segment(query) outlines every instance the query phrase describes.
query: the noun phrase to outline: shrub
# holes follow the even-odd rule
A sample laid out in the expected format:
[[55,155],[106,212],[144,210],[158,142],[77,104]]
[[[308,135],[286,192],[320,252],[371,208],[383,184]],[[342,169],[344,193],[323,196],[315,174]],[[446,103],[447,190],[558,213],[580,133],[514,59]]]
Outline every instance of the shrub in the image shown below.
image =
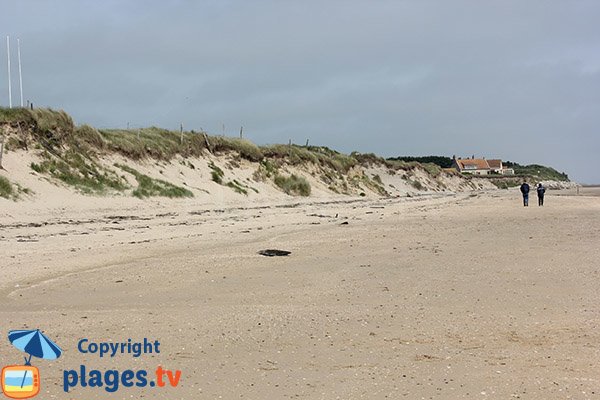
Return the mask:
[[12,185],[8,179],[2,176],[0,176],[0,197],[2,197],[8,199],[12,198],[14,195],[14,190]]
[[287,194],[292,195],[309,196],[311,192],[311,188],[309,182],[304,178],[293,174],[287,177],[281,175],[277,175],[274,180],[274,183],[279,187]]

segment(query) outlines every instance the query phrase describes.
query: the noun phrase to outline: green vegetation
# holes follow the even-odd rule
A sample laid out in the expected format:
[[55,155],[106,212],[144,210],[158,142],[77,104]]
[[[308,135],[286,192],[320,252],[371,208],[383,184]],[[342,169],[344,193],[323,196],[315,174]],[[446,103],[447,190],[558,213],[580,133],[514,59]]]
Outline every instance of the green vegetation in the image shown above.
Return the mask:
[[12,183],[6,178],[0,175],[0,198],[4,198],[12,200],[18,200],[22,194],[28,195],[32,193],[30,189],[22,187],[17,183]]
[[249,189],[254,191],[254,192],[258,193],[258,190],[247,185],[245,185],[234,179],[233,181],[224,182],[224,172],[222,169],[215,165],[213,161],[210,161],[208,165],[211,170],[212,180],[217,183],[231,188],[236,192],[242,194],[247,195]]
[[[258,146],[246,139],[209,135],[192,131],[181,132],[153,127],[137,129],[96,129],[85,124],[76,128],[71,117],[64,112],[48,109],[0,108],[0,123],[7,133],[6,149],[35,149],[42,161],[31,164],[31,169],[40,174],[46,174],[85,193],[100,194],[129,189],[127,181],[110,168],[103,167],[100,160],[104,156],[116,153],[133,160],[153,160],[157,162],[169,162],[176,159],[181,165],[196,169],[188,157],[202,157],[209,153],[227,156],[227,168],[239,168],[244,160],[259,164],[252,177],[256,182],[271,180],[286,193],[296,195],[309,195],[311,190],[309,182],[297,175],[281,174],[289,165],[303,170],[319,179],[332,191],[348,194],[371,190],[382,195],[388,194],[379,175],[367,176],[358,167],[374,167],[386,169],[388,173],[402,175],[415,189],[424,190],[423,184],[415,178],[414,170],[422,169],[443,188],[441,177],[446,173],[441,169],[452,166],[452,159],[444,156],[411,157],[407,156],[385,159],[374,154],[353,152],[349,156],[322,146],[301,146],[293,144],[277,144]],[[133,194],[139,197],[157,196],[180,197],[193,195],[190,191],[161,180],[153,179],[132,169],[139,184]],[[514,168],[516,176],[512,178],[533,177],[537,180],[568,180],[568,176],[551,168],[538,165],[521,165],[507,161],[505,166]],[[236,180],[227,181],[223,170],[210,161],[211,179],[216,183],[229,187],[238,193],[246,194],[255,189]],[[514,182],[504,176],[488,176],[499,187],[511,186]],[[12,190],[20,193],[20,188],[13,183]],[[7,193],[7,186],[4,182],[3,193]]]
[[248,194],[248,190],[251,190],[255,192],[255,193],[259,193],[260,192],[256,189],[247,185],[245,185],[234,179],[233,181],[226,182],[228,183],[225,185],[231,188],[238,193],[246,195]]
[[2,176],[0,176],[0,197],[1,197],[8,199],[12,199],[15,194],[14,188],[8,179]]
[[5,124],[17,129],[24,136],[11,144],[11,148],[27,148],[27,138],[25,134],[30,132],[35,142],[40,144],[42,147],[51,148],[58,146],[67,141],[73,142],[74,125],[70,116],[63,111],[57,111],[50,109],[39,109],[31,110],[24,108],[13,108],[9,109],[0,107],[0,123]]
[[99,131],[92,127],[85,124],[76,128],[75,129],[74,134],[77,139],[82,143],[86,143],[93,148],[100,149],[104,149],[106,146],[106,142],[103,138]]
[[354,151],[356,152],[352,152],[350,156],[354,158],[359,164],[364,165],[385,165],[387,161],[383,158],[378,156],[373,153],[361,153]]
[[259,163],[257,170],[253,174],[253,179],[258,182],[263,182],[272,177],[276,176],[278,172],[278,167],[272,162],[266,159]]
[[74,124],[72,119],[68,114],[61,110],[57,111],[50,109],[40,109],[42,108],[27,111],[32,115],[37,131],[44,134],[49,138],[55,138],[60,139],[63,137],[67,137],[73,134],[74,130]]
[[403,156],[388,158],[389,161],[393,161],[416,162],[422,164],[430,163],[438,166],[441,168],[448,168],[452,167],[453,160],[449,157],[443,156],[435,156],[420,156],[416,157],[412,156]]
[[289,176],[277,175],[274,179],[274,183],[283,190],[286,194],[293,195],[305,196],[309,196],[311,192],[311,188],[309,182],[303,177],[293,174]]
[[193,193],[186,189],[172,184],[163,180],[152,178],[128,166],[120,164],[114,164],[118,167],[134,176],[137,180],[138,186],[132,193],[135,197],[142,198],[158,196],[173,198],[189,197],[193,197]]
[[519,187],[522,182],[522,178],[518,178],[514,177],[516,178],[504,178],[490,179],[491,183],[492,183],[497,187],[500,189],[508,189],[512,187]]
[[413,179],[409,180],[410,184],[416,189],[419,190],[423,190],[424,188],[424,187],[421,182],[417,180],[411,180]]
[[11,136],[6,141],[4,146],[4,150],[7,152],[12,150],[23,149],[27,149],[27,143],[24,141],[20,140],[15,137]]
[[212,171],[211,173],[213,181],[219,184],[223,184],[223,181],[224,173],[222,169],[215,165],[213,161],[210,161],[208,165],[209,167]]
[[[259,165],[257,169],[253,174],[253,180],[263,182],[269,179],[272,179],[276,186],[283,190],[286,194],[304,196],[309,196],[311,192],[310,183],[305,178],[294,174],[287,176],[280,174],[279,167],[275,162],[265,159]],[[331,190],[338,192],[335,188]]]
[[181,136],[179,132],[171,131],[154,127],[147,128],[131,130],[117,129],[103,129],[99,131],[102,138],[106,143],[108,149],[121,154],[126,157],[136,160],[147,158],[153,158],[159,160],[169,160],[178,155],[192,150],[183,147],[181,143]]
[[385,190],[382,182],[380,177],[376,174],[372,180],[366,174],[359,175],[354,176],[350,179],[350,183],[355,187],[359,189],[363,189],[362,188],[361,184],[365,186],[371,190],[376,192],[382,196],[386,196],[390,194]]
[[8,108],[0,107],[0,122],[9,123],[33,123],[34,119],[30,110],[25,108]]
[[39,164],[31,163],[30,167],[34,171],[41,174],[47,173],[68,185],[74,187],[83,193],[88,194],[104,194],[111,190],[118,191],[126,190],[127,186],[123,179],[113,172],[100,166],[94,161],[72,150],[67,150],[64,154],[59,157],[53,156],[48,153],[43,153],[44,160]]
[[263,156],[260,148],[251,142],[244,139],[231,138],[216,136],[209,136],[204,133],[186,132],[171,131],[154,127],[135,129],[103,129],[99,132],[108,149],[121,154],[128,158],[137,160],[147,158],[169,161],[178,155],[185,157],[200,157],[206,149],[215,154],[230,152],[238,153],[240,157],[254,162],[262,160]]
[[552,168],[541,165],[535,164],[525,165],[521,165],[517,163],[507,161],[503,163],[507,168],[513,168],[516,175],[537,178],[537,180],[569,181],[568,175],[562,171],[562,173]]
[[339,153],[326,147],[318,146],[314,146],[304,147],[306,146],[276,144],[267,146],[261,148],[263,156],[268,159],[283,162],[285,162],[290,165],[301,165],[310,163],[324,167],[330,168],[338,172],[346,173],[357,164],[357,160],[350,156]]
[[424,170],[434,178],[439,176],[442,172],[442,168],[436,164],[434,163],[423,163],[421,165]]
[[253,143],[247,140],[239,138],[233,138],[218,136],[210,138],[211,150],[215,153],[220,153],[232,151],[237,153],[244,159],[255,162],[262,160],[264,156],[260,148]]

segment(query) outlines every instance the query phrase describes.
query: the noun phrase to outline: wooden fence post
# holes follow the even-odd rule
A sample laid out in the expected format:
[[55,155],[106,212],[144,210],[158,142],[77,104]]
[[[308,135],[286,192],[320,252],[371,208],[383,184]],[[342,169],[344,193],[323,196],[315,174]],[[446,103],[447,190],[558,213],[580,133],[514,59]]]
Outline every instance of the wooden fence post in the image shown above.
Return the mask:
[[212,153],[210,148],[210,144],[208,138],[208,137],[205,132],[202,132],[207,146],[207,148],[210,154],[211,153]]
[[4,135],[0,135],[0,169],[3,169],[2,162],[3,153],[4,149],[4,142],[5,138]]

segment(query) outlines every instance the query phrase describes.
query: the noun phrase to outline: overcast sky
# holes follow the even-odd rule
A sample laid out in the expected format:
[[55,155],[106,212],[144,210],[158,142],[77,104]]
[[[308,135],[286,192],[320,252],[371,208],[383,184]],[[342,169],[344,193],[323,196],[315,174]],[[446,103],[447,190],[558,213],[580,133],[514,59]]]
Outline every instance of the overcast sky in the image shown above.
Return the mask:
[[[582,182],[600,184],[600,1],[503,0],[495,1],[416,0],[412,1],[341,0],[203,1],[55,1],[1,0],[0,33],[11,36],[13,55],[13,103],[20,103],[16,57],[16,37],[21,39],[25,100],[69,112],[78,124],[87,123],[100,127],[157,126],[177,130],[181,121],[187,129],[203,130],[216,134],[238,135],[241,124],[246,137],[260,144],[293,142],[326,145],[343,152],[373,152],[385,156],[412,155],[482,156],[526,163],[548,164]],[[1,48],[0,105],[8,105],[4,37]]]

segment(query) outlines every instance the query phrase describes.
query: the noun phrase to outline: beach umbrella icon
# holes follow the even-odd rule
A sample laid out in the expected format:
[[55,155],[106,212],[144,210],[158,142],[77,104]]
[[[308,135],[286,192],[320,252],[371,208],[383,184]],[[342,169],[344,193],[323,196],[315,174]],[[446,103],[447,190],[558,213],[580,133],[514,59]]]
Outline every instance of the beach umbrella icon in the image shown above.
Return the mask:
[[[32,356],[50,360],[57,359],[62,354],[62,350],[38,329],[34,330],[13,330],[8,332],[8,339],[16,348],[29,354],[29,359],[25,358],[25,365],[29,367]],[[26,369],[21,383],[21,389],[24,386],[27,376],[28,371]]]
[[9,341],[17,348],[30,355],[28,360],[25,356],[26,365],[30,365],[31,357],[34,356],[39,358],[51,360],[56,359],[62,354],[62,350],[38,329],[34,330],[15,330],[9,331],[8,336]]

